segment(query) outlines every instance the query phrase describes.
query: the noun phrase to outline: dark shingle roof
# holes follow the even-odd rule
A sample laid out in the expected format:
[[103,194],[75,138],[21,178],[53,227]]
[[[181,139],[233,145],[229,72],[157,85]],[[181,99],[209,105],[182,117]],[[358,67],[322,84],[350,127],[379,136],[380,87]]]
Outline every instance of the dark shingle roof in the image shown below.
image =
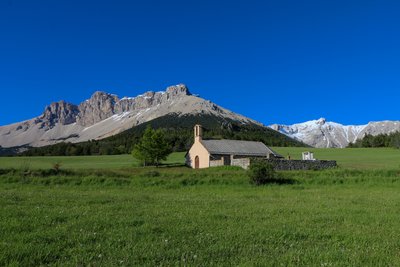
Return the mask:
[[281,156],[269,148],[264,144],[262,142],[234,140],[202,140],[201,142],[210,154],[226,154],[231,155],[254,156],[266,156],[269,154],[273,154],[276,156],[281,157]]

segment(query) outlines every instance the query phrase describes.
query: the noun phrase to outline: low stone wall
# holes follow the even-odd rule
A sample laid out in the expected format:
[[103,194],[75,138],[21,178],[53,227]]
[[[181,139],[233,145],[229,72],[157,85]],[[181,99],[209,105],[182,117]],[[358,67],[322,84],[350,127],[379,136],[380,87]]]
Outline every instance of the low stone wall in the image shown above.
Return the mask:
[[222,166],[224,165],[222,159],[220,160],[210,160],[209,166],[211,167]]
[[333,168],[337,167],[337,165],[336,161],[318,160],[293,160],[271,159],[266,159],[267,162],[273,165],[275,170],[319,170]]
[[243,168],[246,169],[249,167],[250,163],[250,158],[246,157],[248,158],[233,158],[231,161],[231,165],[234,166],[238,166]]

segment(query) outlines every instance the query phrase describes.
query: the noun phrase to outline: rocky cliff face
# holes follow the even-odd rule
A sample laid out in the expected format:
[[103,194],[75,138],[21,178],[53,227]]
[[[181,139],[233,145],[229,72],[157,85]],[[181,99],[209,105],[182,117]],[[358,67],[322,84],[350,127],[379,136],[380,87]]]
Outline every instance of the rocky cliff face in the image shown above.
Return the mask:
[[77,124],[84,126],[89,126],[101,121],[115,114],[114,109],[115,103],[119,100],[117,96],[103,92],[97,91],[91,97],[91,98],[83,102],[79,106],[79,113],[77,117]]
[[191,95],[187,87],[182,84],[168,87],[166,91],[158,92],[150,91],[135,97],[124,97],[120,99],[118,96],[104,92],[97,91],[87,100],[77,106],[63,101],[53,103],[47,107],[42,115],[33,119],[19,123],[0,127],[0,146],[9,147],[24,145],[39,146],[48,145],[63,141],[70,142],[80,142],[95,139],[100,139],[113,135],[137,125],[162,116],[173,113],[179,116],[187,114],[208,114],[245,123],[258,123],[250,119],[223,108],[207,100]]
[[60,102],[55,102],[46,107],[43,113],[36,121],[37,123],[41,123],[42,127],[46,127],[50,128],[54,127],[58,123],[63,125],[67,125],[75,122],[76,118],[79,113],[79,110],[77,106],[63,101],[58,101]]
[[393,121],[371,122],[365,125],[344,125],[333,122],[328,122],[323,118],[320,119],[292,125],[281,125],[275,124],[270,126],[271,128],[297,140],[301,141],[311,146],[321,148],[327,147],[340,148],[346,147],[350,142],[354,142],[359,139],[361,139],[367,134],[376,135],[384,133],[390,133],[400,131],[400,121]]
[[167,88],[166,92],[156,92],[150,91],[135,97],[125,97],[120,99],[115,95],[99,91],[94,93],[92,97],[79,105],[79,113],[77,117],[77,124],[84,126],[91,126],[114,115],[126,112],[133,112],[157,106],[165,103],[169,100],[179,98],[183,96],[189,96],[190,94],[188,89],[185,85],[181,84],[175,86],[171,86]]

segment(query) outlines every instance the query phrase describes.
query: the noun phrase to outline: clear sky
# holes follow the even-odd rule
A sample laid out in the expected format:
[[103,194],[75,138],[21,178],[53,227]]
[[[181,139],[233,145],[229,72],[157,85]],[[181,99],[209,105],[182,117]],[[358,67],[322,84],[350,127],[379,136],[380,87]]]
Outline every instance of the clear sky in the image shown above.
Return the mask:
[[94,1],[76,0],[63,1],[1,0],[0,5],[0,126],[40,115],[46,105],[62,99],[77,104],[86,99],[96,90],[103,90],[121,96],[135,96],[148,90],[159,91],[172,84],[185,83],[191,91],[224,107],[257,120],[265,124],[278,123],[290,124],[325,117],[329,120],[345,124],[362,124],[374,120],[400,120],[399,98],[400,90],[400,2],[396,1],[284,0],[259,1],[173,0],[164,1],[146,0],[142,1],[98,0]]

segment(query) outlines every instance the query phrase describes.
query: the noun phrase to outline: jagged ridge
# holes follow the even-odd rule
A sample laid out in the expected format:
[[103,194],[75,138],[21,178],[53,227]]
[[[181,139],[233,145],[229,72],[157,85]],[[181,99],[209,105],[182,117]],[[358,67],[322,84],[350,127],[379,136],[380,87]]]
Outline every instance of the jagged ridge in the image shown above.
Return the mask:
[[385,134],[400,131],[400,121],[392,121],[370,122],[365,125],[344,125],[333,122],[327,122],[325,118],[321,118],[318,120],[314,120],[302,123],[290,125],[280,125],[276,124],[269,126],[273,129],[282,133],[290,137],[305,143],[311,146],[321,148],[345,148],[350,142],[353,143],[357,140],[362,139],[367,134],[375,136],[379,134]]

